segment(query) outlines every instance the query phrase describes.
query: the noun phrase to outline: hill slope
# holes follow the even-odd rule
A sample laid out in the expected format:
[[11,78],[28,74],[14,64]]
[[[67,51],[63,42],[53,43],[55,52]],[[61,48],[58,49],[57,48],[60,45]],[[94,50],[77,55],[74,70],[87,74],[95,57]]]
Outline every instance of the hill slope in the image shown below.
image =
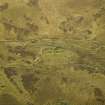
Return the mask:
[[0,105],[45,105],[49,104],[53,105],[105,105],[105,35],[104,37],[105,31],[104,27],[105,25],[105,0],[42,0],[0,0]]

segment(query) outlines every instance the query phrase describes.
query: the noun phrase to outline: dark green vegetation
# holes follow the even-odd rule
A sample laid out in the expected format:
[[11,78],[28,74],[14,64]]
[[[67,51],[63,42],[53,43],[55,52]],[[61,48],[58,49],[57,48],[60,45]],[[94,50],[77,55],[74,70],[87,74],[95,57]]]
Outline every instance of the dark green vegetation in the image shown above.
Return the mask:
[[105,105],[105,28],[105,1],[103,0],[48,0],[0,0],[0,105]]

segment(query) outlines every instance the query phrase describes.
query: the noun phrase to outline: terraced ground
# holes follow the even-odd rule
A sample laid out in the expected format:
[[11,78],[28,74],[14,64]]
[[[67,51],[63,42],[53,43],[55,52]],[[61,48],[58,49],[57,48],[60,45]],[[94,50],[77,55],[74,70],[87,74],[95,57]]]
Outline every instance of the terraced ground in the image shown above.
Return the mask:
[[105,0],[0,0],[0,105],[105,105]]

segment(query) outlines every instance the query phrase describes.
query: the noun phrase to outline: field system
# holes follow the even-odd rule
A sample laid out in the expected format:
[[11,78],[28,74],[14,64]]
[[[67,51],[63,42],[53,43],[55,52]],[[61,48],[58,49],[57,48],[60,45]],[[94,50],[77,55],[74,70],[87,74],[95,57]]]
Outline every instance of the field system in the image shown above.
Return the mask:
[[0,105],[105,105],[105,0],[0,0]]

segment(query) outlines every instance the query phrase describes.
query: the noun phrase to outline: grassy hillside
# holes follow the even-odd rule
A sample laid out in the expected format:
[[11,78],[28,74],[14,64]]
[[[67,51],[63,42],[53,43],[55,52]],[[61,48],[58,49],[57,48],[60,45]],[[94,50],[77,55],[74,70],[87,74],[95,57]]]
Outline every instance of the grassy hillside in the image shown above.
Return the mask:
[[0,0],[0,105],[63,105],[105,105],[105,28],[105,0],[43,0]]

